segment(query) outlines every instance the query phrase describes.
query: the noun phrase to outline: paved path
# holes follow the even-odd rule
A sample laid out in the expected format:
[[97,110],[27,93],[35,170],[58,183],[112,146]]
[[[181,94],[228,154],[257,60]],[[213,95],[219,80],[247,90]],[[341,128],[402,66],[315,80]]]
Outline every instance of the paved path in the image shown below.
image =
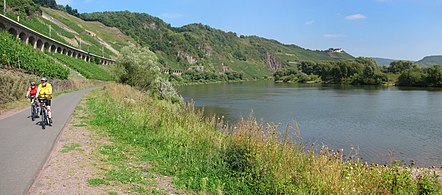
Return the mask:
[[85,93],[93,89],[87,89],[57,96],[52,102],[53,110],[53,127],[48,126],[44,131],[37,123],[39,118],[33,121],[29,118],[30,110],[25,110],[7,118],[0,120],[0,195],[11,195],[24,194],[28,189],[44,164],[59,134],[65,125],[69,120],[73,111]]

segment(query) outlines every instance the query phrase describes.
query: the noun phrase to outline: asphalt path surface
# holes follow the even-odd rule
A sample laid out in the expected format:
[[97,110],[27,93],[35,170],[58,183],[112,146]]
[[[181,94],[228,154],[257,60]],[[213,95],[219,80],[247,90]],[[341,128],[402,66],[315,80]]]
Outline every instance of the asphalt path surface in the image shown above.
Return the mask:
[[31,185],[46,161],[58,136],[63,128],[69,121],[74,110],[84,95],[93,89],[83,90],[61,95],[52,100],[52,111],[53,125],[47,127],[43,130],[39,123],[41,119],[39,117],[33,122],[30,117],[30,108],[17,113],[7,118],[0,120],[0,195],[8,195],[25,194]]

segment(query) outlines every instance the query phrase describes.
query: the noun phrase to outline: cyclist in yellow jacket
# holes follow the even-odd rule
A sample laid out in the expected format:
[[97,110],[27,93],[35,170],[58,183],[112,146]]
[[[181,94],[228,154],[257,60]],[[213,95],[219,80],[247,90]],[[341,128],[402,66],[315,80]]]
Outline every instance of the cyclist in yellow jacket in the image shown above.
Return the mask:
[[50,123],[52,123],[51,107],[52,97],[52,85],[49,83],[48,82],[47,78],[43,77],[42,79],[41,77],[41,83],[38,87],[37,94],[39,98],[43,98],[46,103],[46,107],[48,112],[49,122]]

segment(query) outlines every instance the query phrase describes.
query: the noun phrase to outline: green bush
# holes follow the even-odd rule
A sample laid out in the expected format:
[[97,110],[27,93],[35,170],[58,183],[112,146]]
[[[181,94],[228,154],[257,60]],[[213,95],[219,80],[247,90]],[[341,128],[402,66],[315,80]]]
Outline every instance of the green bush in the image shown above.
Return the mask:
[[125,46],[122,50],[120,55],[117,60],[116,65],[120,70],[116,70],[121,74],[117,75],[120,82],[136,87],[142,90],[149,91],[154,95],[161,98],[173,101],[179,101],[179,96],[175,89],[165,76],[161,74],[160,69],[160,65],[157,58],[155,54],[146,47],[142,48],[138,48],[134,46]]

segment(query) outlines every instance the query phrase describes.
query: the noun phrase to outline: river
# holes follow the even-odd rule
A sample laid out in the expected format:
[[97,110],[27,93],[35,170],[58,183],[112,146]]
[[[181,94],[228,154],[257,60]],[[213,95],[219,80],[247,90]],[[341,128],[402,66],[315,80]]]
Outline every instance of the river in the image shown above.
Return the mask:
[[364,161],[378,163],[388,163],[394,160],[401,160],[407,164],[414,160],[417,166],[426,167],[433,166],[442,167],[442,89],[399,88],[395,87],[332,86],[297,84],[276,84],[271,81],[260,81],[229,84],[216,84],[185,86],[180,87],[180,92],[186,101],[193,99],[197,107],[203,107],[207,113],[225,117],[229,123],[235,123],[242,117],[247,117],[252,110],[256,118],[269,122],[280,124],[281,129],[291,122],[295,121],[299,124],[302,141],[319,145],[326,145],[332,148],[344,148],[348,154],[353,147],[352,155],[356,153]]

